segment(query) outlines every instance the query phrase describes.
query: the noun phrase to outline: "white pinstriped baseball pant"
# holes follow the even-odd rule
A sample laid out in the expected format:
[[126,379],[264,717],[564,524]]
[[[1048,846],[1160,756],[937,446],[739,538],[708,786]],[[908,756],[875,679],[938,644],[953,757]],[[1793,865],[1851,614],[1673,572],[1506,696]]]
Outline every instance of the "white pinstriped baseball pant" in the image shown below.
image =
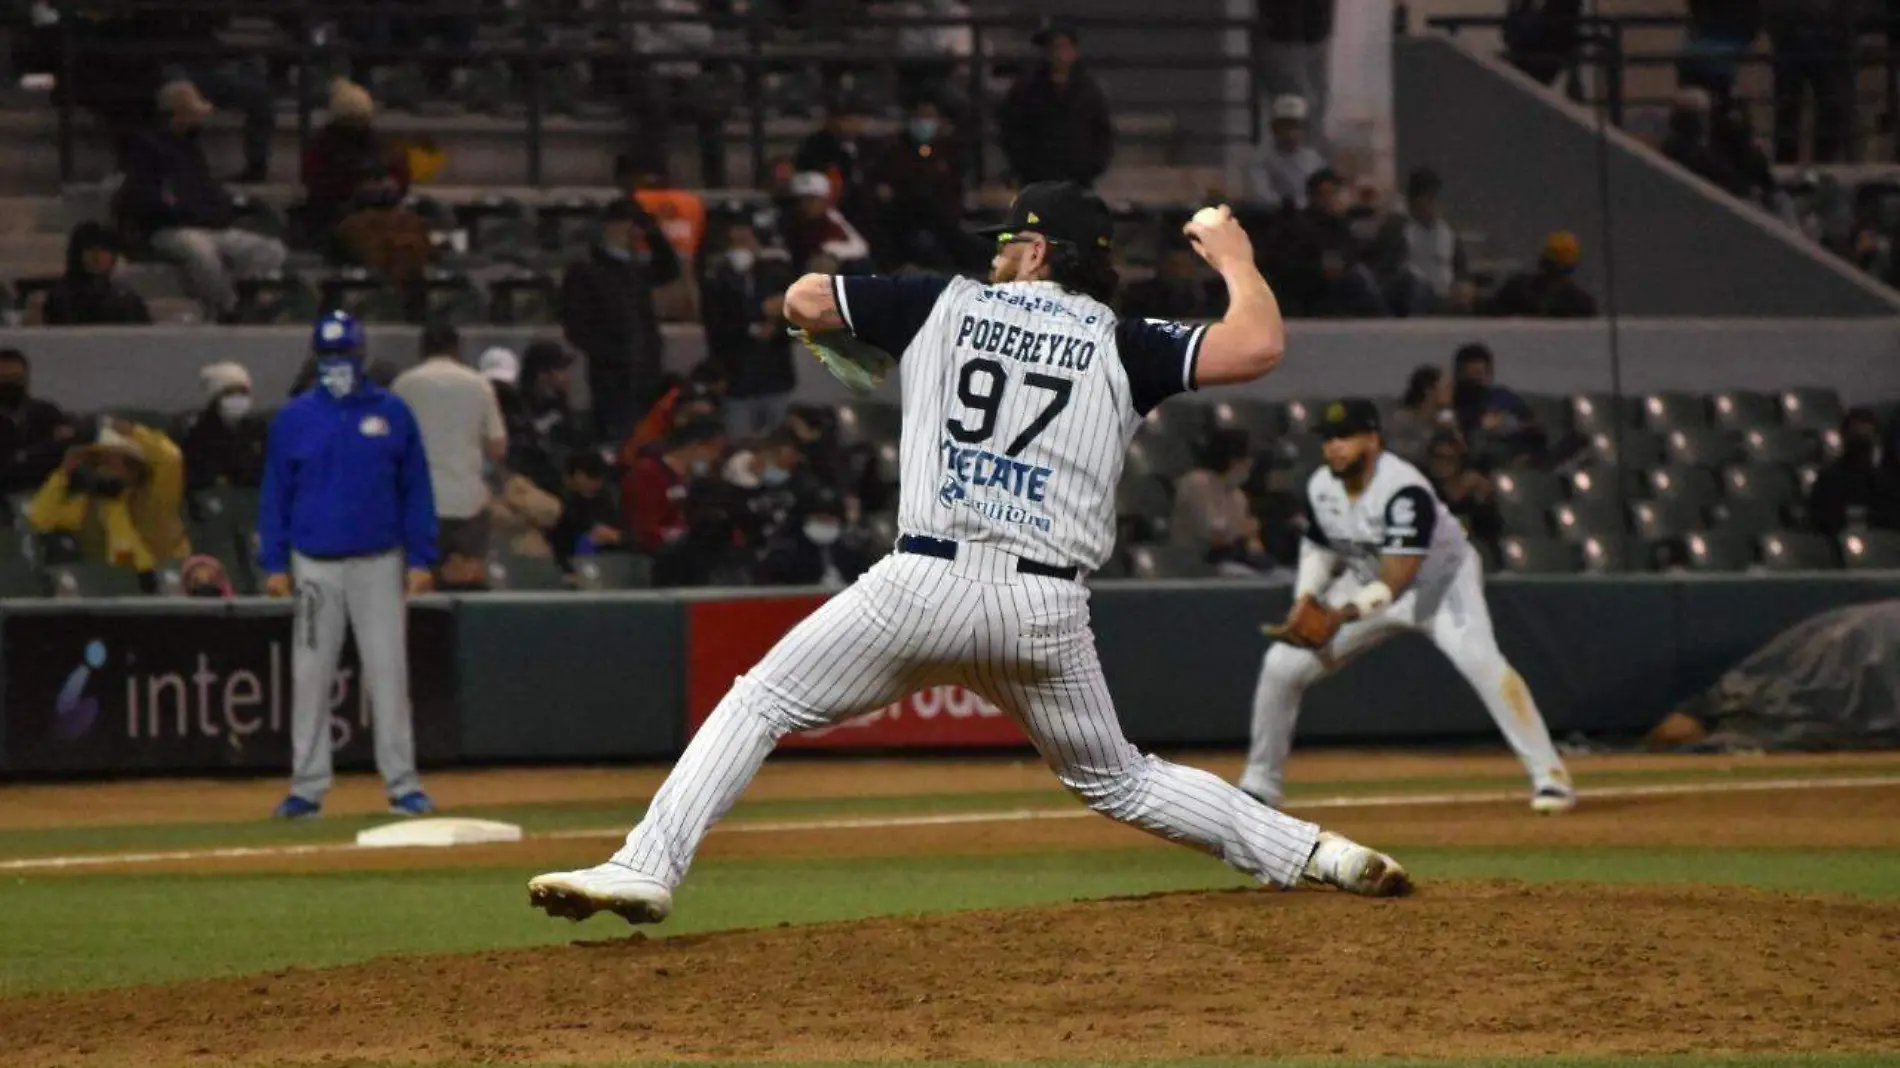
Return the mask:
[[1019,574],[1013,554],[965,543],[954,560],[903,554],[890,556],[792,630],[753,670],[741,677],[704,723],[614,860],[674,888],[682,881],[704,835],[741,795],[779,739],[790,732],[827,726],[929,687],[955,683],[982,695],[1014,718],[1067,789],[1094,810],[1147,832],[1203,850],[1265,883],[1289,887],[1297,882],[1317,841],[1318,827],[1271,809],[1214,775],[1142,754],[1123,736],[1101,668],[1089,623],[1087,589],[1080,582]]

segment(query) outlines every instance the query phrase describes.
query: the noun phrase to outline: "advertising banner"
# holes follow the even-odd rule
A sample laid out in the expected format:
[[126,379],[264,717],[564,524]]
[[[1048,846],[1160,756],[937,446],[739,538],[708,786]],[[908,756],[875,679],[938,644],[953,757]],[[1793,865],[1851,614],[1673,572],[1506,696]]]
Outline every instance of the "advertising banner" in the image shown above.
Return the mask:
[[[1019,727],[999,709],[962,687],[943,686],[911,694],[887,706],[865,712],[832,727],[788,736],[782,744],[787,748],[860,749],[1007,747],[1028,744]],[[826,601],[822,596],[803,596],[693,603],[688,611],[688,735],[695,732],[730,688],[734,680],[755,665],[784,634]]]
[[[143,770],[288,769],[291,704],[291,616],[156,611],[91,614],[7,613],[3,625],[7,679],[6,762],[10,770],[40,772]],[[455,708],[453,612],[447,608],[412,606],[408,617],[409,673],[418,759],[428,765],[452,761],[457,755],[459,731]],[[338,767],[373,767],[369,706],[353,639],[346,644],[331,695],[332,733]]]

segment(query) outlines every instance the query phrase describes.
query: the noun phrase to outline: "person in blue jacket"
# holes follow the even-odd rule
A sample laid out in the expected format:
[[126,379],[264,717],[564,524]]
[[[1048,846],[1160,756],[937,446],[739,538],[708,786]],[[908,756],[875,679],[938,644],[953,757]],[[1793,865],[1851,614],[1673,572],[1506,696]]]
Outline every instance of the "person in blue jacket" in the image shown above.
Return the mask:
[[365,341],[362,327],[345,313],[331,312],[316,322],[313,337],[318,383],[283,406],[272,425],[267,445],[257,527],[267,595],[295,597],[293,636],[292,774],[289,794],[273,813],[287,820],[317,816],[333,779],[330,694],[347,627],[353,627],[371,706],[376,764],[386,784],[392,813],[421,816],[434,810],[416,770],[407,672],[405,595],[428,592],[437,543],[436,512],[422,439],[413,413],[399,397],[369,381],[364,372]]

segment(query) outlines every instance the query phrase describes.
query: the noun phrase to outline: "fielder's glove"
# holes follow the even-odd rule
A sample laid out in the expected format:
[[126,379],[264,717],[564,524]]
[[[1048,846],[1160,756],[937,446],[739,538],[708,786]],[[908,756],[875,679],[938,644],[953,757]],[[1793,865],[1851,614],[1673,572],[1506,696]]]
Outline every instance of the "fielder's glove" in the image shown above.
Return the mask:
[[896,363],[892,357],[880,349],[857,338],[845,330],[827,331],[815,334],[799,328],[791,328],[790,333],[825,366],[828,371],[854,393],[868,394],[879,386]]
[[1309,595],[1300,597],[1284,623],[1263,627],[1264,633],[1275,639],[1297,647],[1312,650],[1322,649],[1330,643],[1344,621],[1341,613],[1320,603],[1316,598]]

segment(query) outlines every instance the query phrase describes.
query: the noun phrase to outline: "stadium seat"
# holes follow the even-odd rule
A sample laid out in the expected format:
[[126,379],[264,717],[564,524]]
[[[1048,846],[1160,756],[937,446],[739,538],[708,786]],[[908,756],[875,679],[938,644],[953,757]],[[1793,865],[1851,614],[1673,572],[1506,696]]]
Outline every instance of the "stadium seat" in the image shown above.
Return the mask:
[[368,86],[378,106],[391,111],[415,111],[430,95],[428,83],[420,66],[414,62],[380,66],[371,72]]
[[1496,497],[1500,504],[1509,503],[1533,506],[1544,512],[1555,505],[1564,497],[1563,483],[1554,473],[1535,469],[1502,471],[1495,476]]
[[46,569],[53,596],[63,598],[135,597],[143,594],[138,573],[132,569],[103,563],[88,562],[55,565]]
[[1630,506],[1631,527],[1638,537],[1647,543],[1676,542],[1690,532],[1703,529],[1704,523],[1699,512],[1680,500],[1638,501]]
[[1590,447],[1596,458],[1603,464],[1621,466],[1631,470],[1660,466],[1664,459],[1664,442],[1660,435],[1650,431],[1638,429],[1624,429],[1620,434],[1598,431],[1590,435]]
[[613,552],[576,557],[573,561],[573,572],[579,589],[594,591],[608,591],[646,589],[652,587],[652,559],[644,555],[620,552]]
[[1193,460],[1185,443],[1170,438],[1143,436],[1133,441],[1129,447],[1125,470],[1131,473],[1160,475],[1172,480],[1192,469]]
[[1271,441],[1285,434],[1287,425],[1286,414],[1283,407],[1265,402],[1245,399],[1218,402],[1210,407],[1213,426],[1224,429],[1240,429],[1248,432],[1251,448],[1258,449],[1266,447]]
[[844,445],[898,440],[901,423],[901,412],[898,405],[880,401],[858,401],[838,404],[836,414],[840,438]]
[[1574,543],[1580,543],[1591,537],[1622,537],[1627,529],[1627,524],[1620,510],[1613,501],[1593,500],[1589,501],[1570,501],[1561,503],[1552,510],[1551,516],[1558,538]]
[[18,557],[11,556],[0,560],[0,599],[38,598],[48,596],[49,591],[46,575],[27,561]]
[[1315,399],[1301,399],[1287,402],[1284,408],[1287,434],[1308,434],[1316,432],[1324,416],[1326,401]]
[[1510,501],[1499,499],[1496,505],[1504,534],[1532,537],[1550,537],[1553,533],[1551,510],[1554,506],[1543,506],[1527,501]]
[[1703,396],[1682,392],[1664,392],[1645,396],[1641,403],[1641,420],[1646,428],[1664,433],[1679,428],[1707,426],[1709,422],[1708,405]]
[[1577,394],[1570,398],[1571,425],[1578,433],[1591,437],[1613,431],[1619,425],[1626,428],[1637,425],[1635,403],[1629,398],[1603,394]]
[[534,591],[566,590],[570,587],[566,576],[551,558],[525,556],[513,554],[501,554],[489,558],[488,569],[490,585],[497,590]]
[[1704,467],[1688,466],[1668,466],[1648,471],[1647,478],[1650,497],[1660,501],[1669,500],[1680,501],[1700,512],[1706,511],[1722,499],[1717,479],[1713,472]]
[[1757,538],[1761,535],[1785,528],[1789,525],[1790,517],[1783,508],[1764,498],[1748,497],[1733,497],[1719,500],[1708,510],[1716,529],[1727,530]]
[[1815,442],[1800,429],[1788,427],[1763,427],[1744,432],[1741,442],[1743,453],[1754,463],[1798,465],[1810,462],[1816,454]]
[[557,201],[541,205],[536,216],[537,240],[541,248],[570,255],[576,250],[590,247],[598,236],[600,216],[604,203],[583,197],[568,197]]
[[1090,578],[1097,580],[1122,580],[1131,577],[1127,553],[1124,546],[1117,544],[1103,564],[1101,568],[1091,573]]
[[1568,479],[1569,499],[1593,505],[1604,504],[1616,507],[1647,497],[1647,482],[1639,469],[1597,466],[1573,472]]
[[1828,388],[1808,387],[1785,390],[1778,397],[1784,425],[1795,430],[1817,430],[1838,428],[1845,414],[1838,392]]
[[1535,394],[1522,396],[1552,443],[1560,441],[1574,430],[1571,400],[1565,397]]
[[1132,546],[1129,550],[1129,565],[1131,576],[1138,579],[1177,579],[1211,577],[1214,571],[1203,555],[1195,550],[1169,545]]
[[489,284],[491,321],[496,325],[548,326],[557,323],[560,317],[559,284],[546,273],[523,270],[518,273],[496,279]]
[[1190,445],[1208,428],[1211,416],[1209,406],[1180,397],[1160,405],[1147,414],[1138,432],[1149,436],[1168,437]]
[[1816,446],[1821,461],[1824,465],[1840,458],[1843,452],[1843,438],[1838,428],[1828,428],[1807,433]]
[[1669,431],[1665,437],[1666,455],[1671,464],[1694,467],[1718,467],[1736,458],[1736,443],[1730,432],[1703,426],[1693,427],[1680,427]]
[[1724,469],[1721,476],[1721,484],[1724,500],[1756,499],[1766,501],[1778,508],[1797,499],[1797,482],[1795,474],[1790,468],[1777,464],[1739,464]]
[[1841,555],[1845,567],[1850,570],[1900,570],[1900,533],[1888,530],[1868,530],[1845,533],[1840,540]]
[[320,298],[315,288],[301,276],[288,274],[280,278],[239,280],[236,284],[238,302],[233,314],[240,323],[262,325],[307,324],[318,315]]
[[1804,532],[1782,531],[1763,535],[1759,543],[1761,560],[1764,567],[1772,571],[1798,571],[1833,570],[1838,566],[1834,545],[1822,535]]
[[1570,574],[1581,570],[1582,562],[1577,545],[1554,538],[1507,536],[1500,543],[1501,562],[1505,571],[1522,574]]
[[489,297],[475,281],[461,271],[430,270],[425,280],[425,315],[428,320],[445,321],[458,327],[486,324],[490,317]]
[[1715,394],[1710,401],[1716,427],[1732,431],[1743,432],[1755,428],[1777,425],[1780,421],[1780,409],[1774,398],[1766,394],[1752,391],[1729,391]]
[[1745,535],[1727,531],[1700,531],[1688,534],[1683,540],[1684,564],[1689,570],[1701,572],[1735,572],[1747,570],[1754,564],[1754,546]]
[[899,485],[901,472],[901,454],[898,441],[880,441],[876,446],[871,468],[873,474],[880,484],[893,487]]
[[495,61],[469,70],[459,94],[464,105],[471,111],[490,115],[518,114],[525,110],[522,104],[522,94],[511,69],[505,61]]
[[1583,571],[1594,574],[1606,574],[1650,571],[1654,569],[1653,555],[1648,545],[1636,538],[1613,535],[1593,535],[1583,539],[1579,545]]

